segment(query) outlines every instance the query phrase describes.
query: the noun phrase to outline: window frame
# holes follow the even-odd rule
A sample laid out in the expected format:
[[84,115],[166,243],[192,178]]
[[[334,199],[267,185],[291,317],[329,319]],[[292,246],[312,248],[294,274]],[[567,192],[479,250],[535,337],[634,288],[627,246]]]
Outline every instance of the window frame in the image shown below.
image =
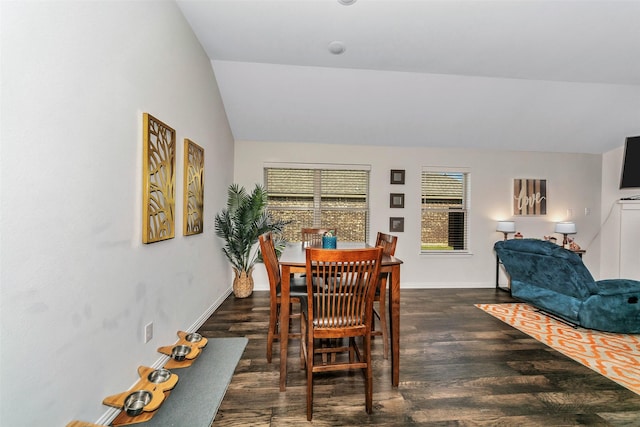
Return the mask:
[[[420,179],[420,255],[451,255],[458,256],[471,254],[470,249],[470,243],[471,229],[470,225],[471,207],[471,173],[470,168],[464,167],[449,167],[423,166],[421,170]],[[423,238],[422,225],[424,213],[429,211],[434,212],[463,212],[464,216],[463,237],[463,249],[427,249],[423,247]],[[422,202],[425,189],[423,187],[423,177],[425,173],[438,174],[461,174],[463,178],[462,199],[462,209],[453,209],[449,207],[438,209],[432,209],[424,208]]]
[[[272,211],[299,211],[310,212],[313,219],[313,224],[304,224],[301,226],[312,227],[320,227],[335,226],[339,228],[339,224],[322,224],[322,211],[329,211],[364,212],[365,219],[363,240],[367,241],[370,232],[371,220],[371,208],[370,204],[371,196],[371,165],[359,165],[349,164],[283,163],[263,163],[263,180],[265,189],[269,194],[268,181],[268,169],[291,169],[310,170],[319,175],[318,177],[314,177],[313,192],[313,200],[312,205],[308,207],[300,206],[292,206],[288,208],[273,208]],[[322,181],[321,178],[322,171],[335,171],[359,171],[366,172],[366,181],[365,204],[364,208],[332,207],[328,207],[322,204],[322,198],[327,196],[323,192],[321,186]],[[338,238],[345,233],[338,232]],[[300,236],[295,240],[290,241],[300,241]],[[346,193],[345,198],[351,197]],[[266,209],[270,209],[268,203]]]

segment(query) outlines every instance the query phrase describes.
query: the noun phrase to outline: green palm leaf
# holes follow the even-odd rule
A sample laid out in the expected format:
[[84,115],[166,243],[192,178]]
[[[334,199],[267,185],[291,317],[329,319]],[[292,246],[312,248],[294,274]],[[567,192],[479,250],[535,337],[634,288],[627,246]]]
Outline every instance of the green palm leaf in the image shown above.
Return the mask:
[[266,209],[267,203],[267,193],[261,185],[257,184],[251,193],[247,192],[244,187],[234,183],[229,186],[227,206],[215,216],[215,234],[224,240],[223,252],[234,268],[239,271],[249,272],[257,262],[262,262],[261,253],[254,247],[260,235],[271,230],[276,236],[277,248],[280,252],[286,243],[281,236],[284,227],[288,222],[273,219]]

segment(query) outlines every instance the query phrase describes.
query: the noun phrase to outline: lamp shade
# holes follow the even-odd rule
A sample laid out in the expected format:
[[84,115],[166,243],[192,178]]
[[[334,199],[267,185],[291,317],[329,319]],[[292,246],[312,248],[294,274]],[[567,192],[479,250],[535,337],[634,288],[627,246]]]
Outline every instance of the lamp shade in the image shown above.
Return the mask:
[[496,231],[506,233],[513,233],[516,231],[515,226],[515,222],[513,221],[498,221],[496,229]]
[[555,231],[556,233],[565,234],[573,234],[577,233],[576,226],[574,222],[560,222],[555,224]]

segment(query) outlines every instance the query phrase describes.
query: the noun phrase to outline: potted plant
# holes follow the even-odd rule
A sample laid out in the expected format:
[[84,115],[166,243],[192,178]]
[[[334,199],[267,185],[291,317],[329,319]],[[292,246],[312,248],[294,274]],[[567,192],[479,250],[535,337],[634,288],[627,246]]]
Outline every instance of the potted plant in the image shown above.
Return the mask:
[[[224,240],[225,244],[222,250],[231,264],[235,274],[233,285],[234,295],[239,298],[249,297],[253,290],[253,281],[252,274],[255,263],[261,261],[261,255],[256,246],[259,235],[269,231],[273,232],[278,236],[282,235],[283,227],[289,222],[273,219],[266,209],[267,194],[263,187],[258,183],[250,194],[243,187],[237,184],[231,184],[228,189],[227,207],[215,216],[215,234]],[[278,241],[283,242],[282,237]]]

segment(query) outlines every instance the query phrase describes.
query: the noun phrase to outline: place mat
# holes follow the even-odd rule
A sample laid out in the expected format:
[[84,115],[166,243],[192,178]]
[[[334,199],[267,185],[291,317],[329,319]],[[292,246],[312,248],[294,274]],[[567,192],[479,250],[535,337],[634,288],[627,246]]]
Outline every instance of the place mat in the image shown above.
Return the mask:
[[529,304],[521,303],[506,303],[504,304],[476,304],[475,306],[539,341],[634,392],[640,395],[640,335],[610,333],[581,328],[575,328],[546,315]]
[[179,382],[152,419],[144,423],[144,427],[182,427],[186,426],[205,427],[210,426],[214,419],[234,373],[236,367],[248,342],[247,338],[240,337],[236,338],[210,338],[207,346],[190,367],[171,370],[179,376]]

